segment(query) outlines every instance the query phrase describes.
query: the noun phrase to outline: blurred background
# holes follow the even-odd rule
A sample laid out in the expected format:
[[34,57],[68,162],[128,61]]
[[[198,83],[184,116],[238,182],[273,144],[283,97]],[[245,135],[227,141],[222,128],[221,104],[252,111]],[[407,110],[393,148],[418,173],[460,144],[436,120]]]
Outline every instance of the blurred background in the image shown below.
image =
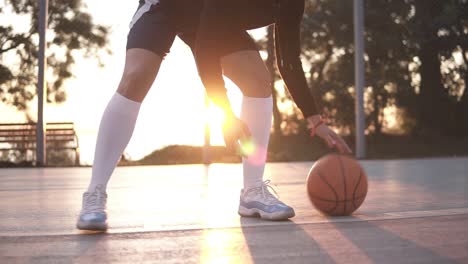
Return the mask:
[[[365,44],[365,81],[364,94],[366,153],[367,159],[468,155],[468,0],[364,0]],[[50,166],[88,166],[92,164],[96,137],[101,116],[108,101],[117,88],[124,65],[126,39],[131,19],[139,1],[81,0],[49,1],[47,41],[47,105],[44,111],[44,122],[71,124],[74,140],[57,139],[56,146],[48,148],[47,159]],[[142,106],[135,131],[121,161],[121,165],[201,163],[206,121],[211,130],[211,162],[239,162],[238,157],[225,154],[220,128],[221,116],[212,108],[206,108],[204,89],[199,79],[191,51],[182,41],[176,39],[170,53],[164,61],[158,76]],[[306,8],[302,28],[302,57],[304,69],[310,89],[333,128],[342,135],[351,146],[355,145],[355,114],[353,2],[334,0],[306,0]],[[0,0],[0,166],[29,166],[34,164],[34,150],[28,149],[26,140],[7,140],[13,124],[37,122],[38,42],[38,0]],[[295,105],[276,70],[271,26],[250,32],[259,45],[263,57],[274,79],[274,119],[268,160],[272,162],[314,160],[329,151],[319,139],[312,139],[307,135],[303,117]],[[227,80],[229,96],[235,111],[239,112],[242,95],[237,87]]]

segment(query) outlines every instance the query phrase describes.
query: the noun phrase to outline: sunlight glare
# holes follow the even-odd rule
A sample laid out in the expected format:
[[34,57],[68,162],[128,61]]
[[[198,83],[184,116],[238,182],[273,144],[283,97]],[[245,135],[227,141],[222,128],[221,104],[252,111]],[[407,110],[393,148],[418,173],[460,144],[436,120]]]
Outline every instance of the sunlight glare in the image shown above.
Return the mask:
[[254,141],[252,139],[248,139],[250,140],[245,141],[240,144],[242,154],[249,156],[253,154],[255,152],[256,148]]
[[252,164],[256,166],[262,165],[266,161],[267,155],[267,149],[261,146],[257,146],[259,145],[251,147],[250,151],[251,152],[247,154],[248,159],[248,163]]
[[[240,166],[235,169],[227,170],[225,166],[217,166],[215,165],[210,167],[206,177],[206,192],[204,204],[205,208],[203,217],[205,228],[201,240],[201,250],[199,263],[210,264],[245,263],[251,263],[253,262],[243,234],[238,228],[228,228],[231,227],[238,227],[240,224],[240,219],[234,209],[238,206],[238,191],[242,186],[242,177],[236,177],[242,173]],[[239,248],[246,249],[239,253]],[[223,178],[218,176],[224,174]]]
[[205,118],[206,116],[206,122],[208,122],[212,128],[215,127],[220,127],[226,119],[224,111],[219,107],[216,106],[212,103],[210,103],[206,111]]

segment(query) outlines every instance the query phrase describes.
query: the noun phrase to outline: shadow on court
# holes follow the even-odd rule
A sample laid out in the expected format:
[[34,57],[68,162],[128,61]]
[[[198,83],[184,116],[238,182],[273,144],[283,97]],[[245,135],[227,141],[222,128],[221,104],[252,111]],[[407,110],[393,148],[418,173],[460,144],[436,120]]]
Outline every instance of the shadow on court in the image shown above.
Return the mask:
[[[468,244],[466,237],[468,233],[465,227],[467,216],[457,218],[443,218],[430,220],[414,219],[407,221],[364,221],[298,225],[292,222],[278,226],[253,227],[249,226],[255,220],[247,219],[241,220],[241,228],[253,263],[407,263],[467,263],[468,255],[465,251]],[[445,237],[453,237],[450,242],[441,242],[437,237],[445,241]],[[422,222],[428,230],[421,231]],[[340,220],[335,216],[332,220]],[[445,231],[452,228],[451,232]]]
[[291,221],[281,222],[285,224],[274,226],[251,226],[253,223],[260,224],[262,220],[251,218],[240,218],[242,232],[245,238],[245,243],[248,249],[252,263],[334,263],[333,259],[329,256],[327,252],[300,226]]
[[109,196],[108,205],[110,230],[104,234],[84,233],[76,230],[75,224],[81,205],[81,195],[90,179],[90,168],[0,169],[0,263],[243,263],[458,263],[468,263],[468,171],[468,158],[441,159],[361,161],[369,176],[369,192],[365,202],[352,218],[326,218],[314,210],[307,198],[304,187],[305,177],[313,162],[276,163],[267,165],[265,179],[271,179],[284,202],[294,207],[297,215],[291,221],[270,222],[252,218],[240,218],[237,214],[239,191],[242,187],[241,166],[237,164],[213,164],[208,169],[202,165],[118,167],[108,189]]
[[[345,260],[353,259],[360,260],[353,263],[435,263],[444,264],[459,263],[455,256],[450,256],[450,251],[440,247],[437,237],[441,235],[444,236],[443,232],[431,230],[419,230],[426,234],[416,234],[420,238],[424,237],[427,239],[426,244],[420,243],[419,239],[412,237],[404,238],[391,230],[396,226],[406,225],[408,229],[418,230],[422,221],[410,223],[399,221],[390,222],[366,221],[359,221],[351,223],[334,223],[328,226],[330,229],[329,236],[334,236],[337,238],[330,247],[341,247],[345,253],[341,256],[336,257],[337,262],[348,262]],[[453,245],[460,243],[460,245],[466,244],[466,240],[454,241]],[[321,240],[328,240],[321,237]],[[337,252],[336,249],[331,252]],[[467,260],[465,255],[465,261]]]

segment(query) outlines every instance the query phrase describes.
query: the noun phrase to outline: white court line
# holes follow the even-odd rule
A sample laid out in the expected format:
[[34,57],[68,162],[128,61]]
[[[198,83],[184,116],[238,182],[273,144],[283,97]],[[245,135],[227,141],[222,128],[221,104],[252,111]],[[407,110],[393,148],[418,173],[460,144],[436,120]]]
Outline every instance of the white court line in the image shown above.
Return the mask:
[[[313,220],[301,219],[295,220],[293,217],[292,221],[259,221],[255,223],[247,223],[242,225],[242,227],[280,226],[287,225],[313,224],[336,223],[356,222],[371,221],[392,220],[415,218],[433,217],[444,216],[448,216],[468,214],[468,208],[454,208],[450,209],[431,210],[415,211],[411,211],[393,212],[369,215],[360,214],[356,214],[352,216],[332,217],[323,217]],[[239,225],[206,225],[193,228],[193,226],[184,228],[185,227],[165,228],[160,231],[168,231],[172,230],[177,231],[189,230],[206,229],[238,228],[241,226]]]
[[[338,223],[346,223],[370,221],[397,220],[416,218],[448,216],[463,215],[468,214],[468,207],[466,208],[458,208],[434,210],[392,212],[377,214],[356,214],[352,216],[336,217],[327,217],[321,216],[312,220],[305,218],[301,219],[297,216],[291,221],[256,221],[253,223],[245,223],[241,225],[239,222],[223,225],[211,225],[194,223],[185,225],[157,225],[145,226],[141,223],[135,224],[120,224],[110,225],[107,234],[136,234],[162,232],[181,231],[196,231],[214,229],[229,229],[245,227],[260,227],[283,226],[294,225],[315,224]],[[52,236],[75,235],[80,234],[81,231],[74,229],[61,231],[53,230],[43,230],[35,232],[29,232],[25,230],[9,232],[9,234],[1,234],[0,237],[21,237]]]

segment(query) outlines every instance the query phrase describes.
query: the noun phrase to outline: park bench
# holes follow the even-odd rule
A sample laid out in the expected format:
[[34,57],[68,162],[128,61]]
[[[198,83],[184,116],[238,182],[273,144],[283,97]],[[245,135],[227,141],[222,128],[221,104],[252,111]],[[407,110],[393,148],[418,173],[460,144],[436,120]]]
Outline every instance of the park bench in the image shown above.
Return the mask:
[[[20,151],[24,153],[24,157],[27,161],[30,157],[35,160],[36,153],[36,123],[4,123],[0,125],[0,152],[11,151]],[[69,150],[74,152],[74,161],[75,165],[79,165],[80,161],[79,148],[79,141],[74,127],[74,123],[70,122],[52,122],[46,124],[46,157],[50,156],[50,153],[55,150]]]

